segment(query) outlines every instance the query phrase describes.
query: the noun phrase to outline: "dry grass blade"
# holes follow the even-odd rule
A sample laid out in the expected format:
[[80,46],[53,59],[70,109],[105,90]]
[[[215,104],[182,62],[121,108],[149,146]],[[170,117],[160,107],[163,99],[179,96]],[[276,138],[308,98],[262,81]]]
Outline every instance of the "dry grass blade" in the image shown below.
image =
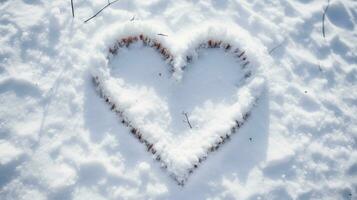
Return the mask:
[[110,5],[115,3],[120,0],[115,0],[111,2],[109,1],[108,0],[108,4],[101,9],[95,14],[91,17],[84,21],[84,23],[86,23],[92,19],[94,18],[106,8],[110,6]]
[[73,0],[71,0],[71,3],[72,15],[74,19],[74,11]]
[[158,35],[167,37],[168,35],[161,33],[156,34]]
[[285,38],[283,41],[274,47],[269,51],[270,56],[271,54],[271,53],[283,45],[285,41]]
[[329,8],[330,0],[328,0],[327,6],[324,8],[324,11],[322,17],[322,32],[324,39],[325,37],[325,19],[328,8]]

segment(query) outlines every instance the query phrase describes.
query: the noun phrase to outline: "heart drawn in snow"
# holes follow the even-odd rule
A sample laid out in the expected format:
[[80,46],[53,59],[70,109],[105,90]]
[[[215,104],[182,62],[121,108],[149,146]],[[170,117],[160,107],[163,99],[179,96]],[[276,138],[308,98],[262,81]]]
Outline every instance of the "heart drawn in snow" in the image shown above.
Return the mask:
[[174,56],[169,49],[157,38],[149,37],[143,34],[121,38],[108,50],[107,65],[98,73],[93,74],[93,79],[99,93],[110,106],[111,110],[119,115],[121,123],[130,128],[130,132],[139,139],[162,165],[179,184],[183,185],[188,177],[199,164],[207,158],[208,153],[216,150],[240,128],[248,118],[262,91],[264,82],[261,78],[257,78],[244,50],[231,43],[213,37],[198,44],[178,56]]

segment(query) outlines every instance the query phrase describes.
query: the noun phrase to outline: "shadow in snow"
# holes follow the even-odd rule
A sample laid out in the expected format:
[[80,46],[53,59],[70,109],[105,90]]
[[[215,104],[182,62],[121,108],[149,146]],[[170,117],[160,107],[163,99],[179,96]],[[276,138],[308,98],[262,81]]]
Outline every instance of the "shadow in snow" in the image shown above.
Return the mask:
[[95,86],[92,81],[92,77],[88,74],[87,83],[84,92],[85,93],[84,114],[85,125],[88,129],[90,134],[90,138],[93,143],[99,143],[103,140],[106,135],[110,135],[115,137],[119,144],[118,147],[108,149],[109,153],[117,154],[119,152],[123,156],[126,167],[130,169],[134,168],[137,164],[143,161],[147,161],[151,162],[153,154],[146,152],[146,147],[140,143],[137,139],[130,134],[130,130],[124,126],[120,122],[120,118],[113,112],[112,112],[107,104],[98,94],[95,90]]
[[13,179],[14,177],[18,176],[18,173],[20,173],[16,170],[18,166],[26,160],[26,156],[23,155],[19,157],[3,165],[4,164],[0,164],[0,189]]
[[12,91],[19,97],[31,96],[32,97],[40,97],[42,93],[38,86],[36,86],[30,82],[25,80],[8,78],[10,79],[0,82],[0,94],[8,91]]

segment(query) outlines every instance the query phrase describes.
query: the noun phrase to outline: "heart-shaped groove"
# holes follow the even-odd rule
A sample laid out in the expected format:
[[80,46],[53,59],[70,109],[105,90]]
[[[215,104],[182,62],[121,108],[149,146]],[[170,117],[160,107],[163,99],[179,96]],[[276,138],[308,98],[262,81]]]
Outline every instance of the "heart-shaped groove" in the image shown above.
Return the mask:
[[[175,58],[168,48],[165,47],[158,39],[154,39],[142,34],[138,35],[130,36],[118,40],[113,46],[109,48],[107,59],[109,60],[114,56],[120,54],[120,49],[129,48],[132,44],[140,42],[145,46],[156,50],[167,63],[171,67],[169,72],[173,73],[177,70],[185,70],[186,66],[194,61],[201,49],[209,49],[211,48],[220,49],[227,53],[231,54],[236,59],[244,73],[242,82],[248,82],[248,80],[252,78],[252,71],[249,66],[250,63],[244,51],[227,42],[215,39],[210,39],[197,45],[191,52],[183,56],[185,61],[183,65],[178,68],[175,65]],[[126,116],[124,111],[121,109],[121,105],[117,105],[112,99],[112,98],[102,86],[102,79],[98,76],[94,76],[93,81],[100,95],[110,107],[112,111],[116,113],[121,120],[121,123],[128,127],[133,135],[148,148],[146,149],[153,154],[156,160],[161,162],[163,168],[167,168],[169,164],[161,159],[161,155],[158,152],[154,142],[152,142],[142,134],[140,128],[134,126]],[[248,119],[251,113],[251,108],[241,112],[241,117],[235,120],[234,124],[227,133],[218,136],[214,143],[206,149],[206,154],[200,156],[196,162],[192,164],[192,166],[186,169],[184,175],[178,175],[172,172],[170,174],[179,185],[184,185],[189,175],[207,158],[207,154],[217,150],[223,144],[230,139],[231,135],[237,132],[237,131]],[[254,106],[259,97],[254,97],[253,100],[252,106]]]

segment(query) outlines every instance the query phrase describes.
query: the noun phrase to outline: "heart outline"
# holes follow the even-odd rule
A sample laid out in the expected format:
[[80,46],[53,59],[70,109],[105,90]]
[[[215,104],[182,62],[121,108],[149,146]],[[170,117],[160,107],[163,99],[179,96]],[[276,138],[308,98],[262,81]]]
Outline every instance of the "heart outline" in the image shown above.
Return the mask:
[[[183,56],[186,60],[182,66],[176,68],[176,64],[181,62],[176,62],[175,58],[168,48],[165,47],[159,39],[152,38],[143,34],[130,36],[117,40],[115,44],[108,49],[107,59],[110,60],[112,56],[116,56],[120,48],[127,48],[133,43],[140,41],[145,45],[154,49],[158,52],[171,68],[173,75],[176,70],[184,70],[186,66],[190,64],[198,55],[198,50],[208,48],[220,48],[227,52],[233,52],[235,56],[242,61],[241,66],[243,69],[248,68],[249,62],[245,54],[245,51],[242,51],[234,46],[234,45],[219,39],[211,39],[204,43],[199,44],[194,50],[193,52],[190,52]],[[157,155],[156,149],[152,147],[155,145],[141,135],[140,130],[131,124],[130,120],[126,119],[125,115],[122,110],[120,110],[118,105],[111,101],[111,97],[106,94],[106,91],[103,90],[100,75],[94,73],[93,78],[94,82],[101,97],[111,106],[111,110],[115,112],[120,118],[122,123],[128,127],[133,135],[142,143],[146,146],[148,150],[154,155],[156,160],[161,161],[163,168],[167,168],[168,164],[161,160],[160,155]],[[216,150],[231,137],[229,136],[233,134],[247,121],[252,110],[248,108],[248,111],[242,114],[242,120],[236,120],[235,126],[231,127],[230,133],[227,133],[225,137],[220,136],[218,141],[211,146],[206,153],[209,153]],[[207,155],[199,158],[198,162],[194,164],[191,168],[188,168],[186,174],[180,176],[169,170],[170,174],[179,185],[184,185],[189,175],[197,168],[200,163],[207,158]],[[246,82],[252,75],[252,70],[248,69],[244,76]],[[255,98],[252,105],[254,107],[259,98]]]

